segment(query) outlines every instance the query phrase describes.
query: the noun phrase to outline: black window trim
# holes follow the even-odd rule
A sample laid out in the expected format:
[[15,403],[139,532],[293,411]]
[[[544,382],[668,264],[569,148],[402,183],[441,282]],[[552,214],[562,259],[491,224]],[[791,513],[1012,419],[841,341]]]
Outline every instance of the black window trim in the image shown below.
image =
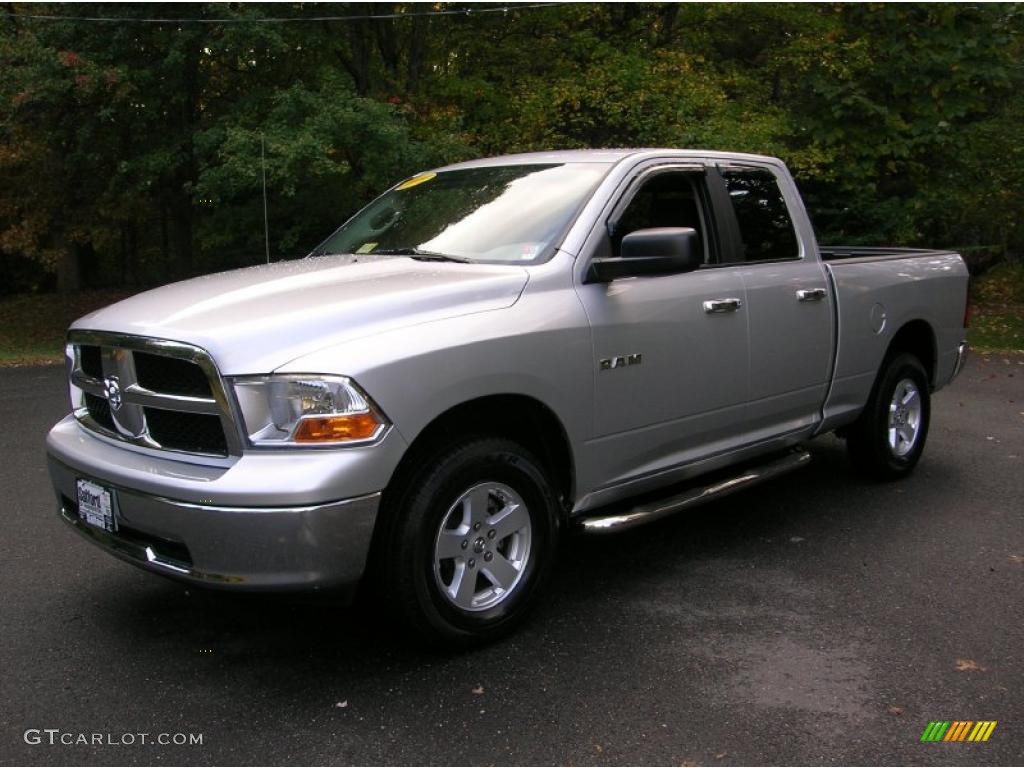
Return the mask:
[[[697,200],[704,225],[705,249],[705,262],[700,268],[718,266],[723,252],[722,239],[724,232],[716,213],[716,206],[709,179],[713,167],[703,162],[657,161],[653,164],[646,164],[636,170],[626,183],[625,187],[611,207],[609,212],[598,225],[604,237],[612,237],[612,224],[618,220],[646,182],[656,175],[673,172],[690,174],[700,176],[705,184],[696,184]],[[595,258],[592,253],[590,259]]]

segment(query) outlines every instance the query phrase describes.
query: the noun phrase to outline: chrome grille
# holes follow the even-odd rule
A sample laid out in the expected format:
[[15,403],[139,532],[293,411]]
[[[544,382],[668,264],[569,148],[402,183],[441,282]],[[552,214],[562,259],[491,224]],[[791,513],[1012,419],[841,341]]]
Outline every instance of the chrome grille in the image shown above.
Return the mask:
[[205,373],[199,366],[188,360],[137,351],[133,353],[137,380],[140,386],[152,391],[196,397],[212,397],[210,382]]
[[84,396],[84,403],[86,411],[93,421],[104,429],[110,432],[116,433],[117,429],[114,423],[108,401],[104,398],[85,391]]
[[93,345],[81,345],[78,350],[81,370],[87,375],[100,380],[103,378],[102,357],[101,347]]
[[138,447],[216,457],[238,456],[241,447],[228,398],[220,376],[210,356],[200,348],[183,343],[151,338],[86,331],[72,331],[69,335],[70,379],[72,400],[75,416],[84,427],[104,436],[126,442]]
[[218,455],[227,455],[227,447],[223,428],[216,416],[201,414],[174,412],[157,408],[143,408],[147,429],[150,437],[164,447],[168,449]]

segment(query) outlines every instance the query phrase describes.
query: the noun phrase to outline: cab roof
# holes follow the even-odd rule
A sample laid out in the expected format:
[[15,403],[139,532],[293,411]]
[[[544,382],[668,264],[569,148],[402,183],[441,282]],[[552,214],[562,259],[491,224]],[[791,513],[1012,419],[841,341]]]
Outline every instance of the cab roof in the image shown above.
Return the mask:
[[600,163],[612,165],[629,158],[642,159],[646,157],[711,158],[727,160],[766,162],[781,164],[779,160],[769,156],[698,149],[642,148],[623,148],[621,149],[600,149],[566,150],[513,154],[477,159],[453,164],[436,169],[442,171],[494,166],[559,163]]

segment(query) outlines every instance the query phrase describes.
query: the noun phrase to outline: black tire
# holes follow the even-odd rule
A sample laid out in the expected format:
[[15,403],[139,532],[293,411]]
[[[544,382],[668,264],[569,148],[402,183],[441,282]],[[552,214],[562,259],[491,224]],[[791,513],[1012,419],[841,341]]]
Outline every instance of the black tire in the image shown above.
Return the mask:
[[[924,449],[930,421],[930,397],[927,373],[918,358],[912,354],[901,353],[886,361],[862,414],[848,429],[846,436],[848,453],[856,469],[862,474],[874,480],[889,481],[904,477],[912,471],[920,459]],[[898,437],[895,448],[890,440],[890,421],[892,406],[898,386],[903,393],[903,382],[913,382],[920,400],[920,407],[913,441],[909,444]]]
[[[542,466],[526,449],[514,442],[497,438],[474,438],[450,447],[388,494],[389,531],[377,554],[380,588],[376,591],[385,611],[429,643],[442,648],[463,648],[492,641],[506,634],[522,622],[533,605],[554,559],[560,527],[559,503]],[[521,500],[529,520],[529,530],[498,541],[487,539],[488,526],[465,534],[446,529],[470,542],[466,555],[437,563],[435,548],[445,521],[453,521],[454,503],[470,490],[483,484],[488,508],[497,511],[506,498],[496,491],[509,488]],[[489,595],[500,602],[490,607],[463,609],[441,590],[454,587],[454,568],[486,590],[491,578],[483,573],[485,555],[495,567],[502,553],[497,549],[526,534],[528,555],[524,556],[518,578],[503,595]],[[446,566],[451,570],[452,584],[444,584]],[[482,538],[488,550],[476,553],[475,548]],[[468,570],[470,558],[479,559],[474,571]],[[466,503],[468,508],[479,509],[480,504]],[[497,585],[489,587],[494,594],[501,590]]]

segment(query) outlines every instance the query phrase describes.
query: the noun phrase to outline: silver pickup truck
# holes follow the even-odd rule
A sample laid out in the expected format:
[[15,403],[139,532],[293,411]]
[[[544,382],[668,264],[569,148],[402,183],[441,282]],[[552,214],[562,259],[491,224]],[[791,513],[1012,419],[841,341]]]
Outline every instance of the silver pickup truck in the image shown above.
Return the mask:
[[339,228],[309,258],[202,277],[141,294],[79,319],[68,333],[67,356],[72,412],[48,434],[49,467],[64,521],[88,540],[134,565],[194,584],[238,590],[325,590],[372,595],[372,604],[432,641],[458,646],[497,637],[519,622],[533,603],[568,528],[604,535],[660,518],[801,466],[810,458],[802,444],[832,430],[846,438],[853,464],[875,479],[894,479],[909,473],[923,454],[932,394],[957,376],[965,357],[967,269],[957,253],[905,249],[819,248],[796,187],[782,161],[762,156],[682,150],[557,151],[484,159],[417,174],[391,188]]

